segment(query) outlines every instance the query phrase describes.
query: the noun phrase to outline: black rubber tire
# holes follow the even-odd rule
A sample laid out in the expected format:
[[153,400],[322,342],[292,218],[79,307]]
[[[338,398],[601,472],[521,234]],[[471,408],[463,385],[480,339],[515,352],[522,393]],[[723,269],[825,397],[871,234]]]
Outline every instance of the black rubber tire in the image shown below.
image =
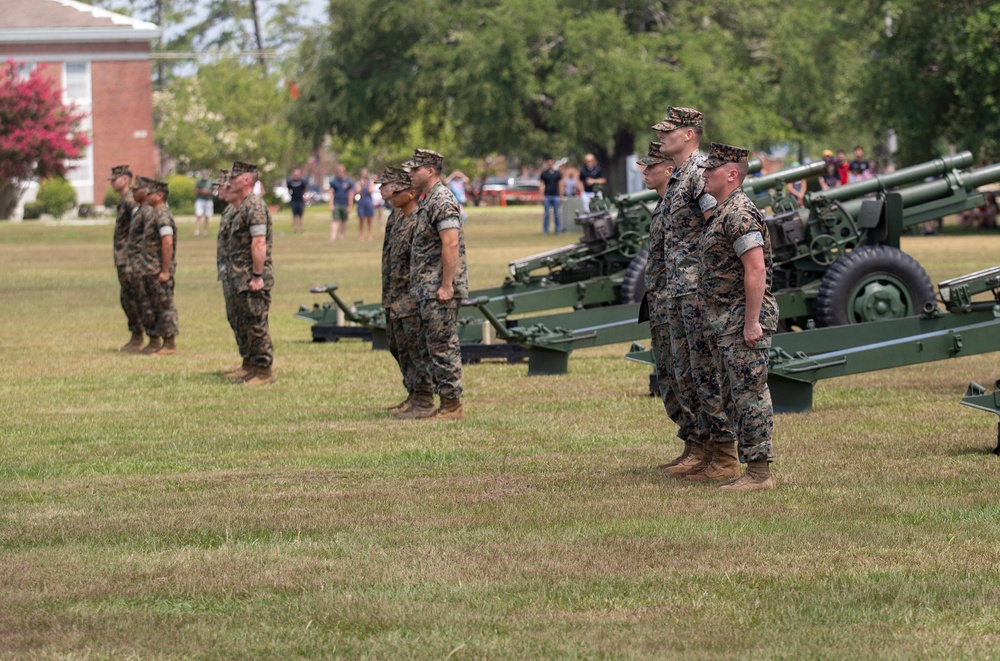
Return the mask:
[[646,291],[645,280],[645,276],[649,255],[649,246],[643,248],[640,252],[633,257],[626,270],[621,287],[621,303],[625,304],[632,303],[640,303]]
[[916,260],[902,251],[888,246],[862,246],[839,257],[830,267],[822,279],[815,303],[816,324],[821,327],[838,326],[877,320],[864,318],[855,309],[856,300],[865,286],[876,284],[888,285],[898,292],[900,300],[905,306],[905,314],[886,315],[890,317],[919,315],[927,303],[935,303],[935,291],[929,276]]

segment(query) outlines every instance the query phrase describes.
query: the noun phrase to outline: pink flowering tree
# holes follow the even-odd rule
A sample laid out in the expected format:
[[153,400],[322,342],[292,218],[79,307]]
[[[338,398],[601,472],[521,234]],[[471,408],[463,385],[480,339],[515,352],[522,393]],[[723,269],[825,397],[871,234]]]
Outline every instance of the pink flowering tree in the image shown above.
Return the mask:
[[78,157],[91,140],[78,128],[85,115],[63,104],[59,88],[36,68],[25,76],[20,74],[20,66],[11,59],[0,65],[0,220],[9,219],[27,185],[32,179],[66,175],[66,161]]

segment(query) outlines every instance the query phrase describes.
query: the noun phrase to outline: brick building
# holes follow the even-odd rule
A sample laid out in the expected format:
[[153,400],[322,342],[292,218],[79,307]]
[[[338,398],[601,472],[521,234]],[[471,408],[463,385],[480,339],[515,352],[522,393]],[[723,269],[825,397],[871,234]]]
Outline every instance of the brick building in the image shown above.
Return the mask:
[[[1,0],[0,5],[0,59],[24,63],[26,70],[37,66],[61,86],[64,100],[89,114],[83,125],[92,137],[92,144],[81,158],[70,163],[74,167],[67,176],[76,189],[79,203],[102,203],[110,167],[127,162],[136,174],[156,175],[157,163],[153,135],[151,63],[151,42],[161,35],[156,25],[70,0]],[[33,199],[35,186],[26,193],[25,200]]]

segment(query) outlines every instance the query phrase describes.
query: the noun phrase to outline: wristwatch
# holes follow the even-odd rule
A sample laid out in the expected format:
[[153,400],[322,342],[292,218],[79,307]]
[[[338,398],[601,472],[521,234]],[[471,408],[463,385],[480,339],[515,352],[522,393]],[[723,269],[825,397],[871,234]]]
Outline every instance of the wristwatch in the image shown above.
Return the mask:
[[262,277],[263,275],[263,273],[254,272],[253,271],[252,276],[256,278],[258,277]]

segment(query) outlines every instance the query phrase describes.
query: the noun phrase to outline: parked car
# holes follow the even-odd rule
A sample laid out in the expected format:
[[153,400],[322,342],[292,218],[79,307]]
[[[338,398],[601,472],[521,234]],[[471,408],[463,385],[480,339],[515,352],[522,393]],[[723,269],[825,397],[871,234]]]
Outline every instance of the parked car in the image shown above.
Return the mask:
[[475,205],[495,205],[499,204],[501,191],[506,191],[512,179],[505,177],[489,177],[481,184],[475,186],[472,192],[472,200]]

